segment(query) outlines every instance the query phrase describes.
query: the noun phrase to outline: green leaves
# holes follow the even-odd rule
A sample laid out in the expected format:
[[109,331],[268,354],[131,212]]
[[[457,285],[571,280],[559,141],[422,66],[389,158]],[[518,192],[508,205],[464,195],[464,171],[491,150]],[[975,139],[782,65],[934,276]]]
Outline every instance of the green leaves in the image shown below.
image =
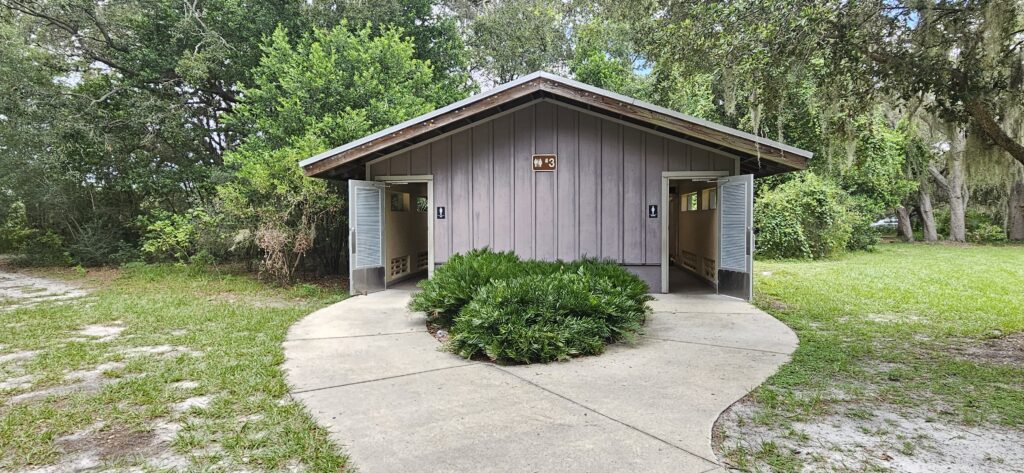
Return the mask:
[[252,72],[253,86],[239,84],[240,100],[225,121],[247,136],[237,148],[225,154],[224,163],[234,171],[231,179],[217,187],[218,204],[239,227],[254,237],[263,254],[263,270],[281,280],[288,280],[302,259],[311,251],[337,249],[328,242],[343,242],[343,200],[336,183],[304,177],[298,161],[439,107],[451,96],[465,94],[463,89],[452,90],[447,82],[435,80],[435,73],[429,62],[419,59],[413,42],[398,29],[386,27],[376,30],[366,27],[353,31],[344,23],[332,29],[316,29],[293,41],[284,28],[278,28],[262,45],[263,58]]
[[556,68],[564,63],[569,51],[569,44],[566,32],[568,28],[562,3],[548,0],[519,0],[515,1],[483,3],[469,27],[467,42],[474,65],[491,81],[499,84],[511,81],[518,77],[540,70]]
[[522,261],[511,252],[494,252],[481,248],[462,255],[455,255],[435,271],[433,278],[421,282],[422,291],[414,295],[410,303],[410,310],[427,312],[432,322],[450,329],[449,349],[467,359],[481,354],[495,361],[523,363],[547,362],[575,356],[597,354],[603,351],[605,344],[634,337],[640,330],[647,314],[648,288],[644,282],[614,262],[587,259],[573,262]]
[[811,172],[802,172],[796,177],[774,188],[759,194],[754,206],[754,222],[757,234],[757,255],[772,258],[819,258],[837,255],[846,250],[853,234],[855,221],[858,216],[855,210],[850,207],[850,197],[834,183]]
[[386,28],[377,36],[368,27],[352,32],[344,24],[330,30],[316,29],[293,44],[285,30],[278,28],[262,47],[264,57],[253,73],[253,87],[241,87],[242,100],[228,121],[246,129],[248,135],[259,135],[255,139],[273,147],[287,146],[298,137],[309,135],[335,146],[447,104],[441,101],[451,93],[433,79],[434,71],[428,62],[416,59],[413,41],[403,37],[400,29]]

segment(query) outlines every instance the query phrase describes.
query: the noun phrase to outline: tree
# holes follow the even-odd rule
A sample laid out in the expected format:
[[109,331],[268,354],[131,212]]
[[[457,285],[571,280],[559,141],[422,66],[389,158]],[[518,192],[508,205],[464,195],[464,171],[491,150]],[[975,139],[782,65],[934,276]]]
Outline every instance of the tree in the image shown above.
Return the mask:
[[625,95],[650,100],[652,93],[652,82],[649,77],[637,74],[636,69],[645,65],[644,60],[634,45],[627,25],[596,15],[588,15],[588,12],[579,12],[583,16],[572,25],[572,49],[568,64],[569,70],[576,80]]
[[494,83],[505,83],[538,70],[558,70],[563,68],[569,52],[564,4],[555,0],[489,0],[484,2],[463,4],[461,10],[468,21],[467,42],[474,71]]
[[893,93],[905,99],[932,97],[928,106],[946,122],[975,125],[993,143],[1024,163],[1024,140],[1007,120],[1019,116],[1024,99],[1024,41],[1019,37],[1024,26],[1024,4],[1012,1],[998,2],[934,0],[926,1],[852,2],[833,0],[809,0],[794,2],[741,0],[733,2],[679,2],[656,0],[635,0],[631,2],[606,2],[611,10],[630,20],[653,60],[682,64],[684,71],[719,70],[726,87],[737,91],[737,96],[767,110],[778,109],[785,103],[788,91],[797,90],[805,77],[813,78],[822,97],[827,97],[837,118],[858,116],[877,99]]
[[398,28],[413,41],[416,59],[429,61],[434,71],[435,80],[446,83],[443,90],[453,91],[457,94],[440,100],[444,104],[456,101],[460,92],[471,83],[467,53],[457,17],[441,0],[376,0],[369,2],[362,0],[309,0],[306,12],[312,27],[330,29],[345,21],[354,32],[368,25],[377,35],[389,28]]
[[214,190],[209,176],[220,166],[222,153],[236,141],[221,119],[238,99],[236,84],[248,82],[249,72],[260,56],[255,44],[278,23],[301,24],[301,4],[286,2],[259,2],[252,5],[226,0],[200,2],[118,0],[109,2],[0,0],[0,19],[4,34],[0,70],[10,71],[3,88],[6,123],[0,131],[0,145],[11,151],[4,156],[2,186],[23,204],[26,224],[41,234],[52,233],[78,262],[109,263],[129,258],[143,230],[137,219],[155,209],[179,212],[208,201]]
[[[824,142],[817,155],[822,158],[840,157],[839,148],[856,148],[854,121],[879,104],[899,105],[917,102],[946,129],[947,157],[928,176],[950,198],[953,237],[960,240],[965,204],[966,161],[977,159],[960,145],[977,137],[1024,163],[1024,134],[1020,118],[1024,109],[1024,40],[1024,5],[1019,2],[946,1],[843,2],[838,0],[698,2],[678,2],[663,0],[637,0],[630,2],[603,2],[608,9],[631,23],[644,52],[651,60],[690,76],[712,74],[721,89],[726,116],[738,116],[740,125],[756,133],[777,133],[780,139],[793,125],[793,116],[786,117],[786,110],[804,104],[816,114],[817,127]],[[922,185],[922,202],[930,200],[927,185]]]
[[[220,125],[220,114],[231,109],[238,98],[236,84],[247,82],[249,72],[259,59],[258,49],[253,47],[269,31],[281,24],[288,28],[295,28],[303,24],[302,4],[297,2],[257,2],[250,4],[229,0],[218,0],[199,2],[122,0],[103,2],[88,0],[49,1],[0,0],[0,4],[15,14],[33,20],[32,32],[37,41],[63,57],[76,73],[101,73],[108,77],[109,87],[94,90],[93,100],[106,100],[123,92],[143,93],[146,100],[160,100],[173,114],[182,108],[188,109],[195,126],[210,131],[187,139],[205,144],[205,152],[196,158],[219,163],[220,154],[231,144]],[[151,117],[158,122],[163,117]]]
[[415,44],[398,29],[385,27],[377,36],[369,26],[353,32],[345,23],[331,29],[316,29],[293,42],[284,28],[278,28],[260,49],[264,57],[253,72],[252,85],[240,87],[241,97],[227,121],[245,132],[247,137],[239,147],[225,155],[225,164],[235,172],[232,179],[218,187],[219,205],[264,252],[263,269],[279,280],[288,280],[307,254],[315,255],[319,269],[336,269],[343,249],[336,244],[344,241],[342,229],[343,199],[334,183],[304,177],[297,162],[335,145],[348,142],[443,105],[450,97],[466,95],[469,86],[450,90],[450,83],[436,80],[430,63],[416,58]]

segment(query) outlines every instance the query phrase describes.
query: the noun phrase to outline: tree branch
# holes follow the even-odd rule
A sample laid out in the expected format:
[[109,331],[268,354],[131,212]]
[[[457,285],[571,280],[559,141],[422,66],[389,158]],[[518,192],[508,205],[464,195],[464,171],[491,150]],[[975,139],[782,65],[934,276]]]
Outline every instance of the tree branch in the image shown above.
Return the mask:
[[991,113],[983,103],[976,99],[965,102],[965,109],[976,124],[994,144],[1008,152],[1012,157],[1022,164],[1024,164],[1024,145],[1018,142],[1005,131],[1002,128]]
[[943,191],[949,194],[951,189],[947,180],[935,166],[935,165],[929,162],[928,170],[931,175],[935,181]]

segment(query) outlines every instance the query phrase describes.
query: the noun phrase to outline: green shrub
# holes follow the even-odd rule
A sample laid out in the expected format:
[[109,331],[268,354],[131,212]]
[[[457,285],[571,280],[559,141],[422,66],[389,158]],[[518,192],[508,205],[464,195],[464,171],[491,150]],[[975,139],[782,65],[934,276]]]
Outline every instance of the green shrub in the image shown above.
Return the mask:
[[68,266],[71,262],[70,257],[65,249],[63,240],[59,235],[51,231],[43,232],[36,230],[30,230],[23,238],[15,259],[15,264],[27,266]]
[[784,183],[759,195],[754,207],[754,223],[757,234],[756,249],[759,255],[771,258],[816,258],[832,256],[847,250],[853,230],[849,196],[834,183],[809,172],[805,172]]
[[22,247],[26,238],[31,234],[31,230],[27,226],[24,203],[16,202],[5,208],[0,208],[0,254],[16,251]]
[[[622,266],[613,262],[589,258],[569,263],[563,263],[570,269],[595,281],[606,281],[611,290],[629,299],[643,303],[652,299],[649,295],[650,289],[645,282]],[[552,267],[557,267],[561,262],[549,263]]]
[[[969,242],[978,243],[994,243],[1006,241],[1007,238],[1005,230],[989,214],[975,210],[967,209],[965,213],[965,225],[966,237]],[[950,233],[950,211],[948,207],[943,207],[936,210],[934,215],[937,231],[939,235],[948,236]]]
[[180,214],[174,214],[164,211],[155,212],[145,221],[146,233],[141,243],[142,252],[150,259],[156,261],[176,261],[182,263],[186,263],[203,250],[200,246],[201,231],[204,225],[211,225],[214,219],[205,210],[196,208]]
[[871,225],[876,219],[874,214],[868,210],[871,205],[863,201],[864,199],[854,197],[849,200],[854,204],[848,205],[847,212],[847,218],[851,229],[850,237],[847,243],[846,249],[852,251],[861,251],[872,250],[879,240],[881,232],[877,229],[871,227]]
[[525,274],[526,267],[513,252],[494,252],[485,248],[471,251],[464,255],[456,254],[449,258],[447,262],[435,270],[432,278],[422,281],[418,284],[422,290],[413,297],[409,306],[411,310],[427,313],[433,323],[450,328],[455,317],[476,295],[479,290],[495,279],[506,279],[512,276]]
[[568,262],[523,261],[510,252],[494,252],[485,249],[454,256],[436,270],[432,279],[420,283],[422,290],[410,302],[410,309],[429,313],[432,322],[450,330],[449,350],[468,358],[482,354],[495,361],[526,363],[559,360],[574,356],[600,353],[606,344],[633,337],[640,330],[648,311],[646,302],[651,300],[646,283],[616,263],[591,259]]
[[73,264],[88,267],[93,267],[107,265],[119,265],[139,258],[139,254],[133,246],[122,239],[121,231],[118,225],[96,220],[85,225],[66,248]]
[[1005,230],[1001,227],[992,223],[980,222],[974,228],[967,231],[967,240],[974,243],[983,243],[1002,242],[1007,240],[1007,236]]

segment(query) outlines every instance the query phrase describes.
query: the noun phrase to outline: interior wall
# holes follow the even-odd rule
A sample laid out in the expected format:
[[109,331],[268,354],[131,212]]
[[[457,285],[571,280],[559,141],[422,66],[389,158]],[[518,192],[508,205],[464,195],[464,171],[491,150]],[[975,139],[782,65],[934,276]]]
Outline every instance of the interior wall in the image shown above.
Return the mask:
[[[718,255],[718,234],[717,209],[704,209],[703,200],[703,190],[718,187],[715,183],[686,180],[670,181],[670,187],[673,191],[670,201],[670,238],[669,243],[670,259],[673,265],[683,268],[714,284],[716,277],[716,262]],[[697,191],[701,199],[697,210],[683,211],[683,195]]]
[[[429,209],[425,212],[420,212],[417,208],[417,197],[427,197],[427,183],[412,183],[410,184],[391,184],[387,185],[385,231],[386,235],[385,256],[385,267],[386,281],[391,282],[427,269],[428,261],[428,225]],[[396,210],[392,203],[393,197],[403,203],[404,210]]]

